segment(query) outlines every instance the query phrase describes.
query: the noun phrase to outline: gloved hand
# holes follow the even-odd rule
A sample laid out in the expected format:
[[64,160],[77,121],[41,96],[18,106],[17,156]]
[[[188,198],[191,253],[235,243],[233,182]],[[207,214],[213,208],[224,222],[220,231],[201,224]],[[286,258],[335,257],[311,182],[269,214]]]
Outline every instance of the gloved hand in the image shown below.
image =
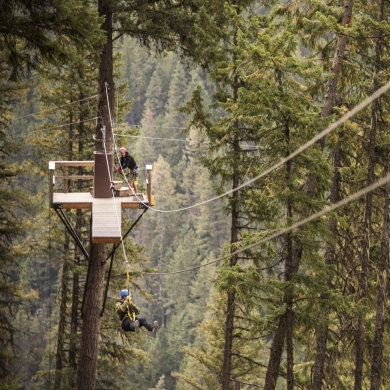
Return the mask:
[[117,166],[116,170],[118,171],[116,172],[121,172],[122,170],[120,166]]
[[129,295],[126,299],[129,304],[131,304],[131,298]]

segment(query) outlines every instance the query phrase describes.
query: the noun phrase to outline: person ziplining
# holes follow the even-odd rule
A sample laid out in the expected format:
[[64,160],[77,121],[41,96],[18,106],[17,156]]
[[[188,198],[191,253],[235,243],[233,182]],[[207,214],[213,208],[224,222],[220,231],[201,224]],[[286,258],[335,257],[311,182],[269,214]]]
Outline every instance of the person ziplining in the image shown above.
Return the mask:
[[135,160],[127,151],[125,147],[121,147],[120,150],[120,165],[117,166],[117,172],[125,172],[125,169],[129,168],[129,195],[132,195],[132,191],[134,191],[134,195],[138,193],[137,187],[135,182],[138,175],[139,169],[139,168]]
[[139,318],[136,316],[140,313],[140,309],[131,301],[131,294],[128,289],[124,289],[120,291],[121,301],[116,303],[116,312],[119,318],[122,322],[122,329],[127,332],[130,331],[138,333],[140,327],[144,327],[151,332],[156,333],[158,328],[158,322],[154,320],[153,325],[148,322],[145,318]]

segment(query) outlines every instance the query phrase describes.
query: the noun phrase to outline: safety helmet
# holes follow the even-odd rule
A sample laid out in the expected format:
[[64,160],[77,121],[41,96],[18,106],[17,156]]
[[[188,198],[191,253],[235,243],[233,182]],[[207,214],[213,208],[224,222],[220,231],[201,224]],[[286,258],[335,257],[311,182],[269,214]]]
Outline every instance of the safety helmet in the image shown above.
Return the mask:
[[123,289],[122,291],[121,289],[120,296],[122,297],[131,295],[127,289]]

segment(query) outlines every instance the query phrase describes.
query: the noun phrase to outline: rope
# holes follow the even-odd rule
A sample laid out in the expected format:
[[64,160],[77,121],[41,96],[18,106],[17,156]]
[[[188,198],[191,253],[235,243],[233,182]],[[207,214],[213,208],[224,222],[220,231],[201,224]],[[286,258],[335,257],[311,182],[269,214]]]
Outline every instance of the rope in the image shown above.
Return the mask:
[[[121,240],[122,248],[126,266],[128,290],[130,291],[130,283],[129,264],[125,248],[122,233],[121,235]],[[105,85],[105,89],[108,108],[110,122],[111,126],[111,130],[114,141],[115,143],[114,132],[114,124],[112,120],[111,113],[110,104],[108,94],[108,85],[106,81]],[[119,227],[121,232],[120,219],[118,213],[117,206],[115,201],[115,197],[114,188],[112,184],[111,186],[112,196],[113,198],[115,209],[117,221]],[[109,175],[110,183],[113,183],[113,179],[112,179],[110,167],[109,168],[108,156],[106,148],[105,142],[103,142],[105,154],[106,158],[107,168]]]

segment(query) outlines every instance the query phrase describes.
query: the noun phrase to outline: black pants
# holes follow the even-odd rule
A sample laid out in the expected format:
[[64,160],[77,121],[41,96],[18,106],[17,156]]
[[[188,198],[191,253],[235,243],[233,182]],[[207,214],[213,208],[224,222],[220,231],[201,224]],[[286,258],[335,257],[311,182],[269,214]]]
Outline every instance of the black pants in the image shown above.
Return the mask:
[[[125,331],[135,331],[135,327],[134,325],[135,321],[131,320],[127,315],[122,322],[122,329]],[[153,330],[153,326],[144,318],[140,318],[136,317],[136,321],[137,319],[139,322],[139,327],[140,327],[144,326],[148,331],[152,331]]]

